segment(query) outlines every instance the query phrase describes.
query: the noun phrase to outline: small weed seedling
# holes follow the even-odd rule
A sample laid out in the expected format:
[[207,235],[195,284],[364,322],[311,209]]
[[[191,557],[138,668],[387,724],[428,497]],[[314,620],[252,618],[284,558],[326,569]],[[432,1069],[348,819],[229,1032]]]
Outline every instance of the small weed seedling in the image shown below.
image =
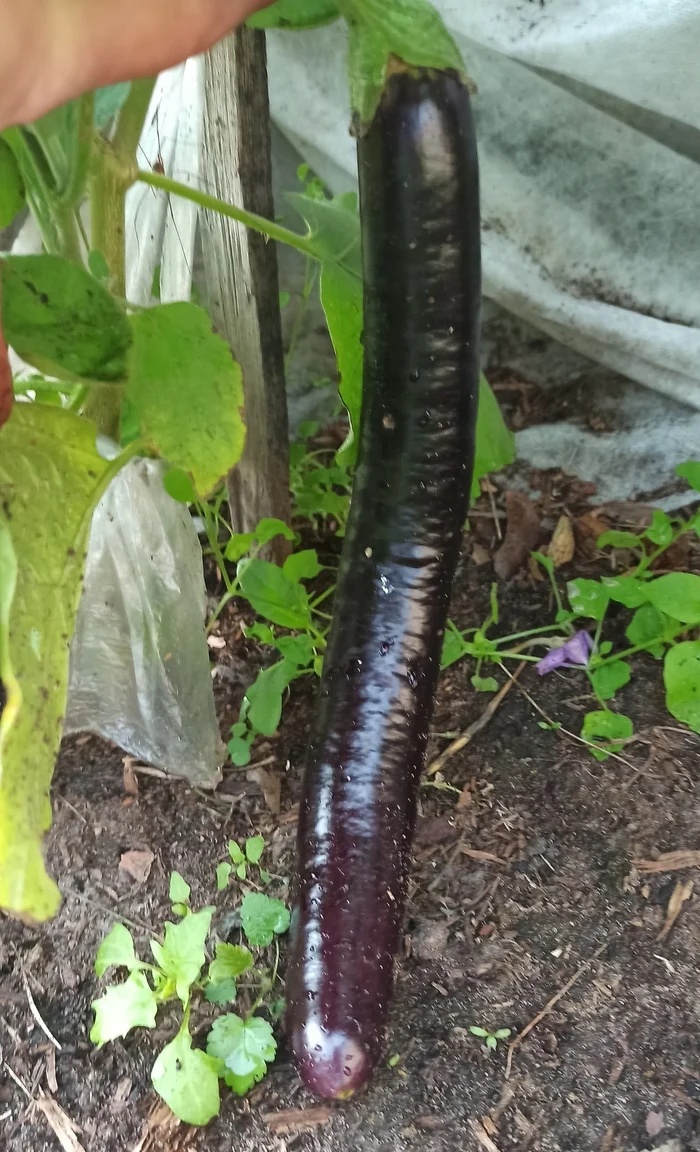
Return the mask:
[[490,1050],[496,1050],[499,1042],[507,1040],[511,1034],[511,1029],[507,1028],[501,1028],[493,1032],[478,1026],[470,1026],[469,1032],[484,1041],[484,1047]]
[[[99,947],[94,968],[99,978],[111,969],[125,969],[129,974],[123,983],[111,985],[92,1005],[96,1017],[89,1038],[99,1047],[140,1027],[153,1028],[161,1005],[180,1000],[183,1020],[175,1037],[163,1048],[152,1067],[152,1085],[174,1113],[185,1123],[205,1126],[220,1110],[220,1079],[237,1095],[245,1095],[265,1074],[277,1051],[271,1023],[256,1012],[263,1007],[274,1021],[280,1016],[285,1002],[276,996],[279,950],[276,938],[289,928],[290,914],[283,901],[259,892],[245,892],[240,908],[241,929],[247,944],[215,941],[213,958],[208,958],[207,949],[215,907],[191,910],[189,884],[175,871],[169,880],[173,913],[179,920],[164,924],[164,939],[149,941],[153,962],[145,962],[137,956],[132,935],[124,925],[117,922]],[[190,1025],[191,1014],[201,996],[212,1005],[231,1005],[241,999],[246,1006],[238,1013],[229,1011],[216,1018],[206,1040],[206,1051],[193,1047]],[[238,867],[258,864],[264,845],[263,837],[251,837]],[[265,967],[256,951],[274,944],[275,957],[272,969]]]
[[[633,673],[627,658],[643,652],[664,663],[665,704],[674,718],[700,734],[700,575],[675,570],[657,575],[652,567],[684,534],[700,535],[700,511],[686,520],[655,510],[650,526],[639,533],[606,530],[597,540],[598,549],[614,552],[614,574],[597,579],[573,579],[566,586],[567,607],[557,583],[552,558],[538,552],[532,553],[551,581],[556,608],[555,622],[498,638],[488,634],[499,621],[496,585],[492,587],[490,615],[480,628],[460,631],[450,622],[446,632],[442,662],[443,668],[467,655],[477,662],[472,684],[478,691],[493,692],[500,686],[494,676],[481,676],[482,665],[501,666],[509,660],[534,662],[540,675],[561,668],[578,668],[586,674],[597,707],[584,715],[580,738],[599,761],[619,752],[633,735],[633,721],[610,706],[617,692],[629,682]],[[624,634],[630,645],[614,652],[612,642],[602,636],[610,608],[618,605],[633,612]],[[675,471],[700,493],[700,462],[686,462]],[[539,722],[540,727],[555,731],[562,725],[547,718]],[[540,646],[549,649],[543,658],[526,651]]]

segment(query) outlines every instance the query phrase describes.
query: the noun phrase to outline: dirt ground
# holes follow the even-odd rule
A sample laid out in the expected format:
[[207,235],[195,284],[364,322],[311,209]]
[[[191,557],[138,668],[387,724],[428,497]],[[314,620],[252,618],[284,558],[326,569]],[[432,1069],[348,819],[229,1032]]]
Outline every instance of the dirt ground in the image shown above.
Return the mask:
[[[54,1152],[62,1147],[41,1109],[30,1105],[7,1068],[36,1096],[46,1091],[74,1123],[84,1152],[175,1152],[179,1149],[248,1152],[462,1150],[466,1152],[634,1152],[654,1148],[677,1152],[700,1149],[700,967],[700,900],[691,894],[667,935],[659,939],[676,886],[698,879],[695,870],[645,872],[632,862],[700,845],[700,739],[675,724],[664,707],[661,665],[644,656],[633,661],[633,679],[619,696],[619,708],[634,719],[636,737],[619,758],[597,763],[573,737],[590,705],[582,673],[567,670],[541,679],[527,667],[487,725],[444,765],[444,777],[460,792],[423,788],[403,954],[397,961],[396,991],[382,1065],[368,1091],[351,1103],[324,1108],[301,1088],[281,1035],[278,1061],[247,1101],[224,1094],[221,1116],[204,1131],[169,1125],[149,1084],[154,1054],[174,1033],[166,1011],[158,1027],[95,1050],[90,1043],[91,1003],[100,990],[92,965],[99,942],[117,918],[130,924],[140,948],[168,914],[167,874],[176,868],[191,882],[196,905],[217,901],[223,918],[235,908],[240,889],[216,897],[213,868],[225,856],[227,839],[264,832],[277,876],[292,874],[299,781],[313,705],[313,685],[302,680],[294,688],[277,738],[255,748],[253,770],[228,769],[216,795],[194,791],[182,782],[138,774],[138,797],[126,794],[122,752],[89,736],[64,742],[53,788],[54,824],[48,839],[48,862],[65,898],[56,920],[38,928],[0,919],[0,1145],[5,1152]],[[494,566],[483,558],[494,544],[490,500],[482,500],[456,584],[451,615],[463,628],[485,617]],[[260,660],[260,650],[240,638],[240,620],[233,605],[220,626],[227,647],[212,652],[221,673],[214,679],[224,733]],[[431,759],[481,714],[488,700],[469,685],[473,668],[463,661],[443,676],[434,720]],[[548,586],[521,573],[500,585],[501,633],[538,626],[552,618]],[[538,477],[543,534],[586,493],[546,476]],[[490,1053],[468,1031],[471,1024],[520,1032],[551,1005],[508,1058],[507,1043]],[[119,868],[121,854],[134,848],[156,854],[149,878],[140,885]],[[600,558],[587,558],[584,548],[561,578],[600,571]],[[31,1014],[26,988],[62,1050],[55,1051]],[[533,702],[564,728],[543,731]],[[280,811],[272,812],[263,793],[280,784]]]

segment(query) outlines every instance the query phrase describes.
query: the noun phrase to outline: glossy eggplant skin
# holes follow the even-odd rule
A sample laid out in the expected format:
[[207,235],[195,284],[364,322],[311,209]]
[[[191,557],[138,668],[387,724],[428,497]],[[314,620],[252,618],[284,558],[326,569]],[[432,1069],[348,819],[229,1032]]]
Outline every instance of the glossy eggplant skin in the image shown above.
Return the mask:
[[452,73],[406,70],[390,75],[376,118],[358,146],[364,282],[364,389],[358,463],[312,742],[308,751],[299,821],[299,884],[287,981],[288,1031],[299,1072],[307,1087],[323,1097],[347,1098],[367,1081],[378,1058],[393,979],[393,957],[399,942],[417,797],[438,674],[449,599],[471,487],[479,373],[478,349],[481,293],[478,170],[474,128],[468,92]]

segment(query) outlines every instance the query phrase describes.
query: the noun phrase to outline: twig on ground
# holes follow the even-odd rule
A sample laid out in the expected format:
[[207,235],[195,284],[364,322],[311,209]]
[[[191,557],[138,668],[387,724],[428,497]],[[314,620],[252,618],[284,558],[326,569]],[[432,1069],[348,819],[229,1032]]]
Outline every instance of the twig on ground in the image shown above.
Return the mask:
[[62,1051],[62,1046],[54,1036],[39,1013],[31,991],[26,973],[20,956],[16,953],[21,976],[28,1002],[30,1011],[34,1019],[51,1043],[58,1052]]
[[432,776],[442,769],[445,762],[463,748],[487,725],[527,664],[524,660],[513,675],[504,668],[510,678],[492,698],[480,716],[458,737],[449,744],[438,757],[433,760],[428,767],[426,775]]
[[488,1152],[500,1152],[497,1146],[488,1134],[480,1121],[472,1119],[469,1122],[470,1127],[478,1143]]
[[662,854],[657,860],[633,859],[632,863],[640,872],[649,873],[659,873],[685,869],[693,867],[700,867],[700,850],[678,850]]
[[556,1005],[570,990],[590,967],[602,954],[608,946],[609,941],[606,941],[579,967],[573,975],[554,995],[546,1004],[542,1010],[531,1020],[509,1045],[505,1077],[509,1080],[512,1067],[512,1062],[515,1051],[522,1043],[527,1036],[552,1010]]

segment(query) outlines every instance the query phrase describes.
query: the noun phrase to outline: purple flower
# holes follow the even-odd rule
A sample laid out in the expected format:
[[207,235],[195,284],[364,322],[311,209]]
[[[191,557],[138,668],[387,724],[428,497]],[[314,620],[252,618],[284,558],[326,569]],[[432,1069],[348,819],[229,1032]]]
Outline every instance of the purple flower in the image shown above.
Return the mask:
[[588,632],[584,630],[578,630],[572,637],[559,647],[553,648],[535,666],[538,674],[543,675],[559,667],[572,665],[586,665],[593,647],[593,642]]

